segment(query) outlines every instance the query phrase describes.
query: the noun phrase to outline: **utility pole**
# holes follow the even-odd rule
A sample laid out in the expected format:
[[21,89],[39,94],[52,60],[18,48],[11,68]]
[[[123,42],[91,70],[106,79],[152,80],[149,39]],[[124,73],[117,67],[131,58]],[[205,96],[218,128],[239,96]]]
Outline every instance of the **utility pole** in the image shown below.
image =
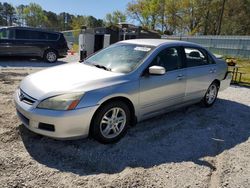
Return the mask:
[[220,35],[222,22],[224,12],[225,6],[225,4],[226,0],[223,0],[222,5],[222,6],[220,14],[218,27],[217,31],[217,35]]
[[165,20],[165,2],[166,1],[162,0],[160,2],[160,7],[161,21],[161,28],[163,34],[164,32],[164,26],[165,22],[164,24]]

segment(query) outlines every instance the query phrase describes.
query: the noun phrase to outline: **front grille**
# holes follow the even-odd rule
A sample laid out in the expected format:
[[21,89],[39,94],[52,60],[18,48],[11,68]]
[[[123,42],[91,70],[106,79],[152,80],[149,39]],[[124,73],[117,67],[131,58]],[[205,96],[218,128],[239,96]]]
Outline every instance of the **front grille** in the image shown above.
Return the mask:
[[18,110],[17,113],[22,122],[26,125],[29,126],[29,119],[22,114],[21,114]]
[[19,96],[20,101],[21,101],[27,104],[31,105],[35,103],[36,101],[36,99],[30,96],[24,92],[20,89]]

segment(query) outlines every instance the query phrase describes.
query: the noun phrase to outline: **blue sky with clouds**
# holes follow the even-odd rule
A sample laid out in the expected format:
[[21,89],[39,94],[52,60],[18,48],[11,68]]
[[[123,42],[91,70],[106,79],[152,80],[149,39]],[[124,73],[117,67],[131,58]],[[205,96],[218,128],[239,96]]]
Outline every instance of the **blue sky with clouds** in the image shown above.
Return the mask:
[[126,9],[126,5],[133,0],[7,0],[3,1],[1,0],[0,2],[6,2],[10,3],[15,6],[18,5],[22,4],[26,5],[32,2],[36,3],[42,6],[43,9],[46,10],[56,12],[54,13],[67,12],[73,14],[87,15],[91,15],[95,17],[100,19],[104,18],[106,14],[115,11],[113,10],[118,10],[125,11]]

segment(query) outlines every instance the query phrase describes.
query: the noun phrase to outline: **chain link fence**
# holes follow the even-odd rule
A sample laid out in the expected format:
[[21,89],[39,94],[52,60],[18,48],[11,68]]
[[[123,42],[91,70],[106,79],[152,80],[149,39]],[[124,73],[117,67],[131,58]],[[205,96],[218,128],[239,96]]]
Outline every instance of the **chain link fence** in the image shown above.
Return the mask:
[[[214,53],[226,56],[244,58],[250,59],[250,36],[162,36],[162,38],[167,39],[176,40],[180,40],[192,42],[199,44],[205,47]],[[64,31],[62,32],[64,35],[67,41],[69,46],[78,45],[78,38],[80,31],[81,30],[72,30],[68,31]]]
[[237,57],[250,59],[250,36],[162,36],[162,38],[166,39],[187,41],[197,43],[205,47],[214,53],[227,56],[233,57]]
[[81,30],[79,28],[78,30],[74,30],[64,31],[61,32],[63,33],[66,40],[68,44],[68,47],[73,50],[73,51],[78,52],[79,36]]

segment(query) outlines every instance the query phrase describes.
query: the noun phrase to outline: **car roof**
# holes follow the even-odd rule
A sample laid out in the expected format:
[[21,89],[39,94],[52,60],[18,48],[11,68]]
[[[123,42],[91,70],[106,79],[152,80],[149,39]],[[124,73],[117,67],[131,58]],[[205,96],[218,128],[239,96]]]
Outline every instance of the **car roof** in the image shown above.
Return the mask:
[[18,29],[22,29],[36,31],[44,32],[49,33],[55,33],[60,34],[60,32],[47,30],[43,28],[28,27],[18,26],[3,26],[5,27],[0,27],[0,29],[6,28],[5,29],[9,28]]
[[165,44],[166,45],[172,44],[177,45],[185,45],[196,46],[200,47],[200,46],[194,43],[183,41],[174,40],[160,39],[131,39],[133,40],[128,40],[120,41],[119,43],[135,44],[140,45],[144,45],[153,46],[157,47]]

